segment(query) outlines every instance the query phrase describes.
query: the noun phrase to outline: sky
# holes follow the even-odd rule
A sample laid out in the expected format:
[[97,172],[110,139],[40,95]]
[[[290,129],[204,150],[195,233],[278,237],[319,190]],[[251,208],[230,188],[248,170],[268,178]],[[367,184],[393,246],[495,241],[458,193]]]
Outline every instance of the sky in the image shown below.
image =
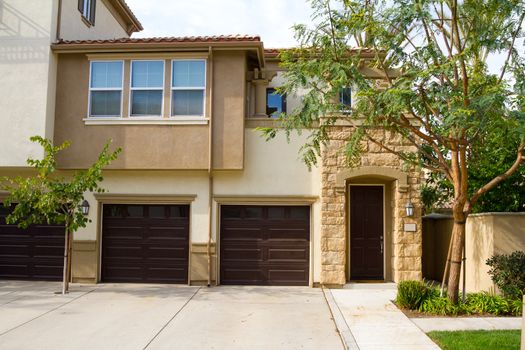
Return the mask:
[[132,37],[181,36],[218,35],[232,35],[236,34],[259,35],[264,43],[265,48],[278,48],[296,46],[291,27],[295,24],[310,22],[310,6],[306,0],[125,0],[144,27],[143,32],[135,33]]

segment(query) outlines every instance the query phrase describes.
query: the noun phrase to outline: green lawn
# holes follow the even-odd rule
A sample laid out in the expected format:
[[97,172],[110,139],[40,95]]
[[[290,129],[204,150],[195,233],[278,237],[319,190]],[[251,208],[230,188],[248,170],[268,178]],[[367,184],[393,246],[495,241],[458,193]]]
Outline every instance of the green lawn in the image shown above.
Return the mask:
[[444,350],[481,350],[500,349],[509,350],[511,349],[520,350],[520,344],[521,330],[504,330],[486,331],[480,330],[478,331],[434,331],[428,333],[429,337],[439,345]]

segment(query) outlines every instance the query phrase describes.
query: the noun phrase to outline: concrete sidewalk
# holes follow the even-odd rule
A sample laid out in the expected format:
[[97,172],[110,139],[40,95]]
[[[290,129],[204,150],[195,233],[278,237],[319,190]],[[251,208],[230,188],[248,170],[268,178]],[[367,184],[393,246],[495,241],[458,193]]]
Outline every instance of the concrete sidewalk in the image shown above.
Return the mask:
[[390,283],[376,284],[349,284],[343,289],[324,290],[333,296],[336,306],[331,306],[334,317],[339,311],[345,320],[343,326],[347,326],[349,330],[339,329],[342,335],[350,333],[355,341],[354,345],[351,341],[346,344],[350,349],[371,350],[401,349],[412,350],[421,350],[428,349],[439,350],[438,346],[420,329],[405,316],[391,301],[395,298],[397,289],[395,284]]
[[72,285],[70,294],[64,296],[53,293],[60,290],[60,283],[0,281],[0,349],[197,349],[339,349],[343,347],[321,289],[314,289],[307,287],[224,287],[206,288],[170,285],[124,284]]
[[469,330],[503,330],[522,329],[522,317],[454,317],[433,317],[431,318],[411,318],[411,321],[426,333],[433,331],[446,331]]

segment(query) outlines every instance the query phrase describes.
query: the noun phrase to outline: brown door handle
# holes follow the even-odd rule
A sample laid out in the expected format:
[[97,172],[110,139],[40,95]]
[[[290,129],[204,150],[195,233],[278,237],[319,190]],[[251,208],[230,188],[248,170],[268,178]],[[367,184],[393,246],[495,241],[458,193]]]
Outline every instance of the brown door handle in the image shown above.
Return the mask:
[[380,250],[381,254],[383,254],[384,248],[383,240],[383,236],[380,236]]

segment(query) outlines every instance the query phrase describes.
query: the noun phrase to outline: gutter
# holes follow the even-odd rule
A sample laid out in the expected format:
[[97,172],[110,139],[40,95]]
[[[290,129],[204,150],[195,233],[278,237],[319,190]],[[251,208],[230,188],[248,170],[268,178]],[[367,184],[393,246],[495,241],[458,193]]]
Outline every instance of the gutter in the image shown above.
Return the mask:
[[58,0],[58,9],[56,29],[56,41],[59,41],[61,38],[61,31],[60,33],[61,27],[62,9],[62,0]]
[[208,114],[209,118],[209,133],[208,137],[209,143],[208,156],[208,172],[209,188],[208,199],[209,197],[208,210],[209,220],[207,248],[207,266],[208,274],[207,287],[211,287],[212,261],[212,256],[211,247],[212,243],[213,213],[213,187],[214,183],[213,174],[213,50],[210,45],[208,49],[209,53],[208,57],[209,71],[210,91],[209,104],[208,102],[209,110]]

